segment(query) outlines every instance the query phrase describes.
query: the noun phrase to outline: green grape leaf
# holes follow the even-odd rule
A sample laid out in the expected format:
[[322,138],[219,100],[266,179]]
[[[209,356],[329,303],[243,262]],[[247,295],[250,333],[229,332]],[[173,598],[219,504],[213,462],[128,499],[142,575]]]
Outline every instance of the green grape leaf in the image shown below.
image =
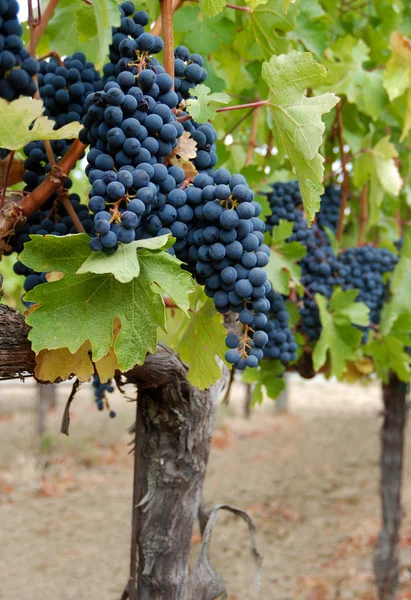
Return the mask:
[[120,16],[116,0],[99,0],[92,3],[92,7],[94,12],[97,30],[99,52],[95,59],[96,67],[99,68],[104,64],[106,56],[108,52],[108,47],[111,42],[112,36],[112,26],[117,26],[120,22]]
[[411,87],[411,40],[398,32],[393,32],[390,39],[389,48],[392,54],[386,65],[383,76],[383,83],[386,90],[391,101],[403,95],[407,89]]
[[362,39],[357,39],[350,35],[347,35],[338,39],[325,53],[327,60],[325,64],[328,70],[328,75],[322,89],[345,95],[349,103],[356,104],[360,111],[370,116],[375,120],[379,119],[387,103],[387,95],[383,86],[382,73],[378,71],[368,71],[362,65],[369,60],[370,50]]
[[256,7],[251,14],[247,16],[251,33],[253,38],[261,48],[265,59],[269,60],[273,54],[278,54],[282,52],[286,52],[289,48],[289,42],[283,34],[295,29],[298,10],[296,4],[292,3],[285,10],[284,0],[268,0],[267,2]]
[[370,182],[370,191],[369,195],[370,205],[369,225],[374,225],[378,222],[380,210],[385,192],[394,196],[398,196],[403,185],[403,180],[400,174],[399,169],[395,160],[398,158],[398,152],[394,144],[389,139],[389,135],[378,141],[373,148],[369,150],[356,160],[355,171],[355,180],[356,184],[364,185],[368,179]]
[[258,6],[262,5],[267,4],[268,0],[245,0],[247,5],[249,6],[252,11],[254,11]]
[[226,5],[226,0],[200,0],[200,6],[201,14],[206,18],[214,17],[215,16],[223,11]]
[[157,250],[163,248],[168,242],[168,235],[165,235],[145,240],[136,241],[129,244],[120,244],[118,249],[115,253],[108,255],[103,252],[96,252],[92,251],[84,263],[78,269],[77,274],[91,273],[98,274],[106,274],[111,273],[120,283],[127,283],[139,275],[140,271],[137,248],[145,248],[153,250]]
[[[185,318],[173,335],[175,344],[174,348],[181,358],[189,365],[188,380],[200,389],[205,389],[221,378],[221,367],[222,361],[218,362],[217,357],[223,358],[226,351],[225,340],[227,333],[223,323],[223,316],[216,312],[212,299],[206,298],[202,289],[198,288],[190,312],[189,318]],[[165,338],[166,344],[170,341]]]
[[64,126],[57,130],[53,130],[56,122],[43,116],[44,110],[43,100],[33,99],[26,97],[22,97],[9,103],[0,98],[0,146],[12,150],[17,150],[27,144],[31,141],[48,139],[52,140],[63,139],[73,139],[77,137],[82,125],[74,122]]
[[[159,288],[187,311],[189,303],[188,296],[194,288],[191,276],[180,268],[180,263],[167,253],[143,249],[139,251],[140,275],[127,283],[119,283],[112,274],[102,274],[86,273],[78,276],[77,271],[90,254],[89,239],[86,233],[63,237],[47,236],[32,236],[32,241],[26,244],[19,260],[39,272],[57,272],[64,274],[62,278],[38,286],[26,295],[27,300],[35,303],[27,317],[31,330],[29,335],[33,349],[37,353],[44,349],[66,348],[74,354],[87,340],[90,344],[94,361],[104,358],[113,347],[120,369],[124,371],[144,362],[147,352],[156,352],[158,327],[165,328],[164,304],[159,292]],[[113,326],[115,321],[119,322],[121,327],[117,337],[113,338]]]
[[301,293],[302,287],[300,280],[301,274],[301,268],[297,263],[306,255],[306,249],[299,241],[287,242],[287,239],[291,236],[293,228],[293,223],[285,221],[280,221],[279,225],[274,228],[272,233],[271,252],[268,264],[266,268],[268,278],[276,291],[284,295],[288,296],[290,289],[290,282],[293,281]]
[[307,50],[314,53],[322,60],[324,56],[324,52],[328,46],[328,42],[331,31],[330,25],[331,19],[323,9],[317,0],[306,0],[299,5],[299,12],[297,20],[297,28],[291,33],[291,37],[301,40]]
[[378,376],[385,381],[388,381],[389,373],[394,371],[402,381],[409,383],[411,375],[411,358],[408,352],[404,352],[404,347],[402,339],[398,339],[395,335],[387,335],[374,338],[369,341],[365,348],[366,354],[372,356]]
[[406,228],[404,234],[403,243],[398,262],[390,278],[390,295],[389,299],[384,305],[381,313],[380,326],[380,331],[382,335],[388,335],[396,319],[403,313],[409,311],[409,301],[411,285],[411,230]]
[[101,0],[89,4],[75,0],[59,0],[46,29],[46,34],[50,47],[61,55],[70,55],[77,51],[85,52],[88,60],[94,63],[100,69],[104,63],[108,52],[112,34],[111,27],[120,25],[120,14],[118,10],[116,0]]
[[279,360],[265,360],[260,363],[259,367],[254,369],[248,368],[242,373],[242,381],[246,383],[255,384],[252,400],[252,406],[263,403],[265,393],[269,399],[276,399],[285,388],[284,380],[282,376],[285,371],[285,368]]
[[325,126],[321,118],[322,114],[330,111],[339,100],[334,94],[328,93],[308,98],[304,94],[305,89],[313,86],[326,76],[326,69],[315,62],[311,54],[293,51],[286,55],[273,56],[269,63],[263,63],[262,75],[269,87],[269,102],[277,135],[280,137],[296,170],[307,218],[311,222],[320,206],[320,196],[323,192],[322,180],[323,174],[323,159],[317,151],[321,144]]
[[313,364],[316,372],[324,366],[329,355],[331,370],[331,374],[339,378],[346,369],[346,362],[355,358],[356,351],[360,345],[363,333],[352,325],[360,325],[364,326],[369,324],[369,309],[365,304],[354,301],[358,294],[358,290],[341,291],[338,287],[334,292],[328,308],[326,298],[318,294],[315,297],[319,309],[322,328],[321,335],[313,351]]
[[230,101],[230,95],[223,93],[210,93],[212,90],[203,84],[198,85],[190,92],[192,97],[186,101],[187,107],[187,111],[192,117],[196,121],[203,123],[214,118],[217,110],[209,105],[210,102],[214,102],[226,104]]
[[103,252],[96,252],[92,251],[84,262],[77,271],[79,275],[87,273],[102,274],[112,274],[116,280],[122,283],[127,283],[139,275],[140,271],[140,267],[137,255],[137,242],[133,242],[129,244],[120,244],[118,249],[115,253],[108,255]]

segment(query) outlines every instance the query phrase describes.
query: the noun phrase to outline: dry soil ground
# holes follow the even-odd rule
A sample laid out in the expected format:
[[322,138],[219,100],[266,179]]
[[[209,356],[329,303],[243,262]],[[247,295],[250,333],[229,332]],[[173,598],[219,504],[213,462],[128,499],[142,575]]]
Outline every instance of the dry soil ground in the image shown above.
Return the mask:
[[[241,387],[234,390],[232,406],[220,409],[205,487],[207,503],[231,503],[248,510],[258,526],[258,543],[263,554],[262,587],[258,595],[253,588],[253,571],[245,525],[222,513],[213,534],[211,557],[228,584],[231,600],[374,600],[371,566],[372,546],[379,529],[378,472],[380,395],[378,385],[365,388],[315,380],[305,382],[293,376],[289,381],[289,415],[276,415],[269,401],[246,421],[241,414]],[[58,434],[64,402],[70,390],[66,385],[59,386],[57,410],[49,414],[48,450],[41,453],[36,428],[36,388],[31,384],[0,385],[0,599],[10,600],[119,600],[127,575],[131,489],[131,458],[127,455],[129,437],[126,431],[133,418],[134,408],[118,396],[113,401],[119,416],[113,420],[95,410],[89,387],[82,390],[72,407],[71,437],[67,438]],[[403,501],[405,513],[401,539],[401,600],[411,599],[411,520],[407,514],[411,506],[411,447],[408,443],[405,471]],[[199,535],[195,532],[193,550],[198,551]]]

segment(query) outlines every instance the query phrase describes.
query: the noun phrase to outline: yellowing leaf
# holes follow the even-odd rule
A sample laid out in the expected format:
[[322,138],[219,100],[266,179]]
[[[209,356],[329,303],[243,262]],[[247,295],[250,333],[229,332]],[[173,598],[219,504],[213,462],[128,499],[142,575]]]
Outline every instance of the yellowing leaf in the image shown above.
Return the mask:
[[74,375],[82,382],[88,381],[94,373],[95,368],[102,382],[106,381],[114,376],[115,371],[120,368],[115,354],[112,347],[109,353],[93,365],[91,358],[91,346],[89,342],[85,342],[76,353],[72,353],[66,348],[62,348],[54,350],[42,350],[36,357],[36,363],[34,375],[37,380],[46,383],[51,383],[62,380],[65,380]]
[[73,139],[77,137],[81,127],[80,123],[74,122],[64,126],[58,130],[54,130],[55,122],[42,115],[44,111],[43,101],[38,99],[33,99],[26,97],[22,97],[8,104],[5,100],[0,99],[0,147],[6,148],[12,150],[16,150],[22,147],[31,141],[48,139],[52,140],[59,139]]
[[185,176],[185,181],[193,182],[195,177],[199,173],[191,161],[184,160],[175,156],[174,156],[169,159],[169,163],[175,166],[177,166],[183,169]]
[[177,146],[173,149],[173,155],[177,155],[182,159],[186,161],[196,158],[197,152],[197,143],[191,136],[189,132],[185,131],[181,137],[179,138]]
[[339,100],[334,94],[328,93],[308,98],[304,94],[306,88],[314,86],[326,76],[326,69],[314,61],[312,54],[293,51],[286,55],[273,56],[269,63],[263,63],[262,75],[269,88],[269,102],[276,132],[281,139],[292,162],[296,169],[307,218],[311,222],[320,206],[320,196],[323,191],[322,183],[323,169],[323,160],[318,151],[321,144],[325,126],[321,118],[322,114],[330,111]]
[[382,188],[387,192],[395,196],[398,196],[403,184],[397,165],[393,159],[398,157],[398,153],[393,143],[389,141],[389,136],[381,139],[373,148],[372,153],[374,161],[376,175]]
[[399,32],[393,32],[391,36],[389,47],[392,54],[386,65],[383,77],[384,86],[391,101],[398,97],[402,96],[411,85],[411,40]]

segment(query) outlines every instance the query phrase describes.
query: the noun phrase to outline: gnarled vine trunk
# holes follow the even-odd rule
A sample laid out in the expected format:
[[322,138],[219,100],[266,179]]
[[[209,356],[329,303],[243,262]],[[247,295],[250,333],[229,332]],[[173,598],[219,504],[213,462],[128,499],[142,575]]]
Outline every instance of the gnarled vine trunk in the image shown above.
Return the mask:
[[380,491],[382,503],[382,510],[383,526],[375,547],[374,560],[374,572],[377,584],[379,600],[395,600],[399,577],[398,546],[400,525],[402,520],[401,493],[404,441],[404,432],[408,410],[406,398],[407,386],[397,378],[396,374],[391,374],[388,383],[382,386],[384,409],[384,420],[381,432],[381,446],[380,469],[381,474]]
[[[187,599],[189,576],[188,565],[193,527],[198,513],[208,458],[215,412],[217,390],[201,391],[189,384],[186,378],[187,370],[176,355],[165,347],[159,347],[157,354],[148,357],[143,367],[137,367],[126,375],[128,382],[135,382],[138,387],[138,401],[136,431],[133,537],[132,542],[137,543],[137,600],[183,600]],[[129,598],[133,600],[133,563],[135,559],[132,555],[129,588]]]

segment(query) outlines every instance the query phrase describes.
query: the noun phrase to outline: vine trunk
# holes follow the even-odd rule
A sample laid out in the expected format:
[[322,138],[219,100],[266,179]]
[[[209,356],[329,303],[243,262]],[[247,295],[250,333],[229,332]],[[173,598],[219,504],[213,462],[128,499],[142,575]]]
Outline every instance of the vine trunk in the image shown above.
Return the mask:
[[374,571],[378,592],[378,600],[395,600],[399,577],[398,543],[400,526],[402,518],[401,495],[402,473],[404,449],[404,433],[408,409],[406,398],[407,386],[397,378],[396,374],[391,374],[388,382],[382,386],[384,409],[384,419],[381,431],[380,482],[380,493],[382,504],[382,529],[376,544],[374,556]]

